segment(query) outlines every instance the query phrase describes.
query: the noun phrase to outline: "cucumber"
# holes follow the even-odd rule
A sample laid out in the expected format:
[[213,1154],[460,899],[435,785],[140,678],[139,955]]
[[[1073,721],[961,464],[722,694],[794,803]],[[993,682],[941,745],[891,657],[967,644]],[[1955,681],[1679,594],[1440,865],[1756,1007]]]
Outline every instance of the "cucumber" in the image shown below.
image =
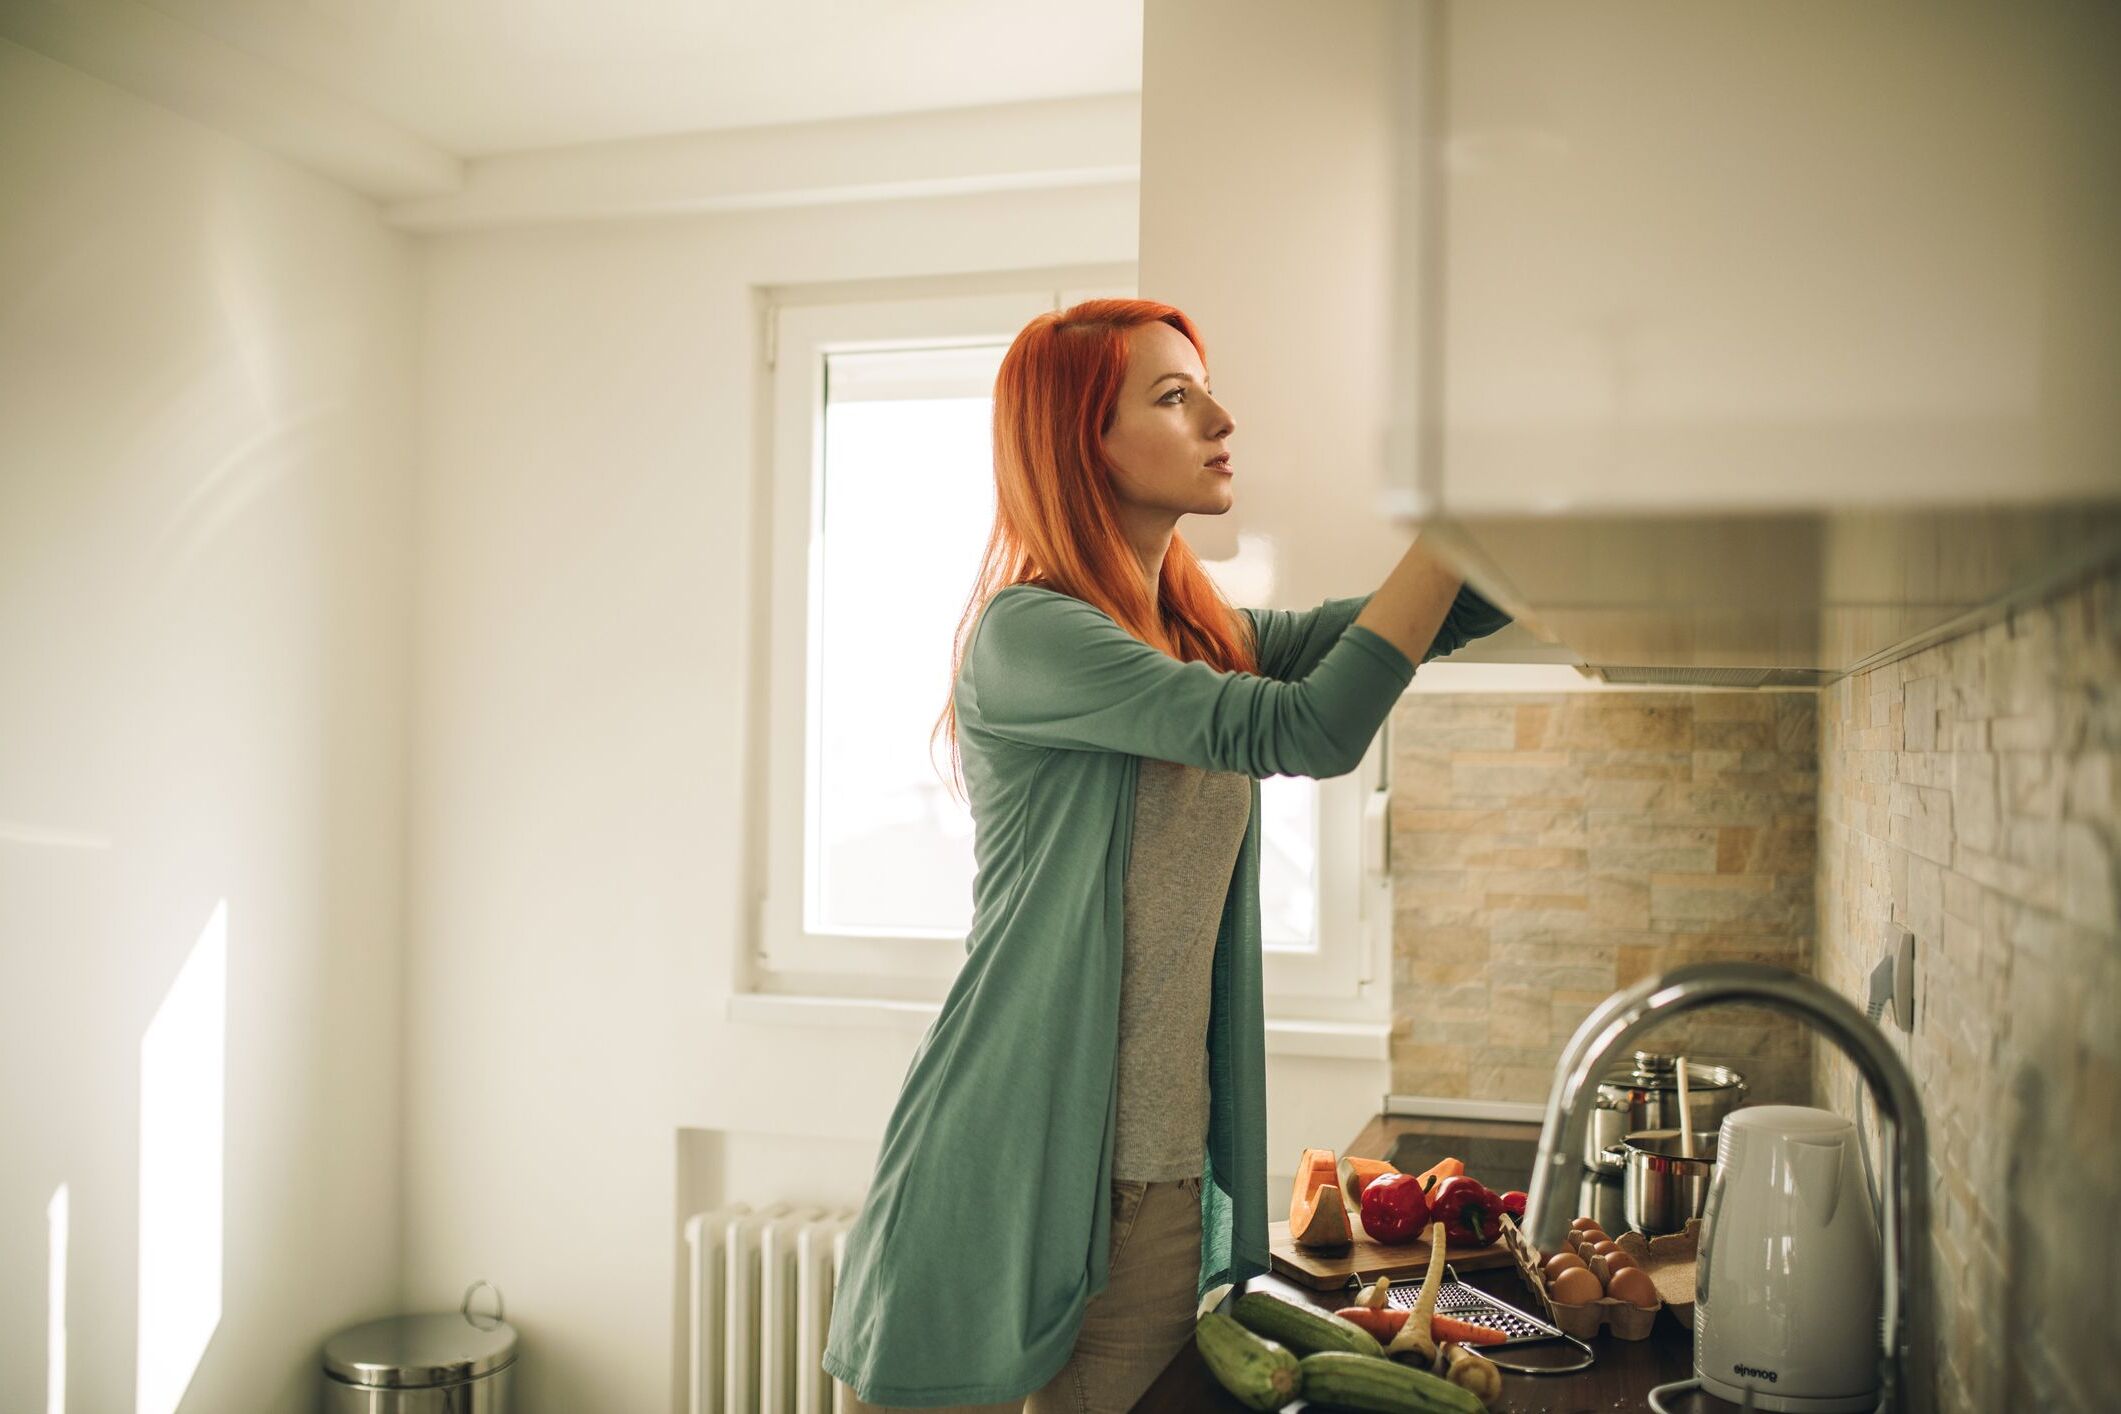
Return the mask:
[[1250,1410],[1275,1412],[1296,1396],[1299,1386],[1299,1360],[1283,1345],[1249,1331],[1228,1315],[1218,1311],[1203,1315],[1196,1324],[1195,1341],[1203,1360],[1222,1386]]
[[1334,1350],[1305,1355],[1299,1362],[1302,1393],[1308,1403],[1335,1410],[1362,1411],[1366,1414],[1483,1414],[1484,1404],[1472,1392],[1421,1370],[1387,1359],[1375,1359]]
[[1374,1337],[1345,1318],[1296,1305],[1264,1292],[1248,1291],[1239,1296],[1231,1307],[1236,1320],[1250,1330],[1281,1343],[1302,1355],[1323,1351],[1335,1351],[1370,1357],[1383,1357],[1383,1348]]

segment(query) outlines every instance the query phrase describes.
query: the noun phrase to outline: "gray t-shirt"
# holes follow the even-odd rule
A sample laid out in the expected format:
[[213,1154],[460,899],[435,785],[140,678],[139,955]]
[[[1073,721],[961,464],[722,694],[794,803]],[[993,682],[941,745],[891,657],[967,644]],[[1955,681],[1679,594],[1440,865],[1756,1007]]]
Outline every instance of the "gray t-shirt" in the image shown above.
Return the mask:
[[1118,1045],[1118,1105],[1113,1172],[1119,1178],[1161,1181],[1201,1175],[1209,1120],[1208,1027],[1214,954],[1221,913],[1250,816],[1250,777],[1145,757],[1140,762],[1131,848],[1125,887],[1125,928]]

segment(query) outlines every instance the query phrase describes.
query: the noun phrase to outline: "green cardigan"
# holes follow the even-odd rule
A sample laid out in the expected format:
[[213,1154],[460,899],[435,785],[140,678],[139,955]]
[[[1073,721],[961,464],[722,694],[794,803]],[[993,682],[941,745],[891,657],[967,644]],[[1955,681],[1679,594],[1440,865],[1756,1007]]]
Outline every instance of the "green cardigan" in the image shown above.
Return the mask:
[[[1133,637],[1101,610],[1054,589],[1014,584],[992,595],[975,626],[954,691],[977,862],[967,957],[908,1067],[861,1210],[849,1231],[822,1366],[866,1402],[911,1407],[1004,1402],[1042,1388],[1069,1359],[1087,1302],[1107,1286],[1124,893],[1139,758],[1148,757],[1253,776],[1252,812],[1218,925],[1208,1032],[1211,1108],[1201,1191],[1202,1253],[1195,1294],[1267,1271],[1266,1080],[1259,901],[1259,779],[1272,775],[1330,778],[1354,770],[1416,669],[1386,638],[1351,624],[1370,596],[1329,600],[1309,612],[1244,609],[1255,630],[1260,673],[1222,672],[1203,662],[1181,662]],[[1501,627],[1510,620],[1469,589],[1461,591],[1424,662]]]

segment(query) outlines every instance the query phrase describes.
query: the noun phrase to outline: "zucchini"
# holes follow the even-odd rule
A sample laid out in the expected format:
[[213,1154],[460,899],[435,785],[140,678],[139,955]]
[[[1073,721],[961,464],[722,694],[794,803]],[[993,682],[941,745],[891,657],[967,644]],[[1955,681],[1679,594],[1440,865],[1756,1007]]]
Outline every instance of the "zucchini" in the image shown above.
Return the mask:
[[1482,1414],[1485,1406],[1472,1392],[1421,1370],[1387,1359],[1372,1359],[1343,1352],[1327,1351],[1304,1355],[1299,1363],[1302,1392],[1306,1402],[1330,1409],[1363,1411],[1367,1414]]
[[1239,1296],[1231,1307],[1236,1320],[1250,1330],[1282,1344],[1301,1355],[1324,1351],[1335,1351],[1370,1357],[1383,1357],[1383,1348],[1370,1334],[1343,1317],[1299,1306],[1261,1291],[1248,1291]]
[[1250,1410],[1277,1411],[1296,1396],[1299,1386],[1299,1365],[1296,1357],[1282,1345],[1246,1329],[1230,1316],[1219,1311],[1206,1313],[1197,1322],[1194,1340],[1203,1360],[1221,1385]]

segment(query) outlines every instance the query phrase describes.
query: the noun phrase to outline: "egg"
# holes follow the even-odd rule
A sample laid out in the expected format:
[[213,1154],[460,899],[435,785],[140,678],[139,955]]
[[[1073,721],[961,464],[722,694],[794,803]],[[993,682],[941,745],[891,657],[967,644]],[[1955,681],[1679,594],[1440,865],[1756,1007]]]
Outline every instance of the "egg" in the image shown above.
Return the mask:
[[1597,1301],[1604,1292],[1596,1277],[1587,1268],[1573,1267],[1565,1270],[1550,1282],[1550,1294],[1555,1302],[1563,1304],[1580,1304]]
[[1589,1243],[1606,1240],[1608,1236],[1603,1229],[1594,1225],[1588,1228],[1580,1230],[1577,1235],[1580,1242]]
[[1594,1228],[1598,1226],[1596,1220],[1588,1216],[1580,1216],[1572,1221],[1570,1225],[1570,1232],[1579,1232],[1586,1228]]
[[1610,1296],[1644,1309],[1653,1309],[1660,1304],[1660,1297],[1653,1282],[1647,1273],[1640,1268],[1631,1266],[1615,1272],[1607,1290]]
[[1625,1267],[1638,1267],[1639,1264],[1625,1249],[1617,1248],[1603,1255],[1603,1260],[1609,1273]]
[[1590,1251],[1595,1255],[1604,1256],[1619,1249],[1617,1244],[1609,1239],[1605,1239],[1591,1244]]
[[1550,1284],[1566,1270],[1583,1268],[1587,1265],[1576,1253],[1558,1253],[1547,1262],[1543,1272]]

